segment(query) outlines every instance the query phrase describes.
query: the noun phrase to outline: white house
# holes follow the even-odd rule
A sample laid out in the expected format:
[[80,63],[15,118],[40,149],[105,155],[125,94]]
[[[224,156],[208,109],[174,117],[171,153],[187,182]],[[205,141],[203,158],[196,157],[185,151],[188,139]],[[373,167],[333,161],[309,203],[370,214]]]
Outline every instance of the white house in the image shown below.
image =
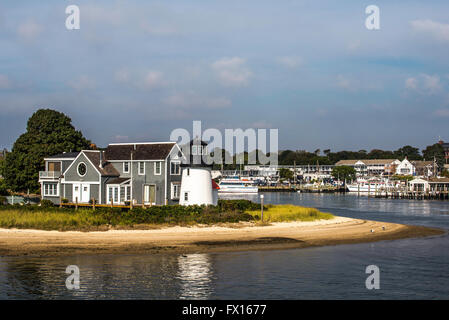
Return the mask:
[[398,175],[415,175],[416,170],[414,165],[409,161],[408,161],[407,157],[396,166],[396,171],[394,172]]
[[418,178],[417,178],[408,182],[409,188],[410,191],[415,192],[428,192],[429,190],[429,182],[426,180]]

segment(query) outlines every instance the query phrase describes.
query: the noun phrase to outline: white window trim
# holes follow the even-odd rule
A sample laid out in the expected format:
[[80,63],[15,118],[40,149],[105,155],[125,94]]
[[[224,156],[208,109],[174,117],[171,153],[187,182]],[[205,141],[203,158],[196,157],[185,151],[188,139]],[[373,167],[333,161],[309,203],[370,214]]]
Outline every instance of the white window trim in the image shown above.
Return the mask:
[[[128,161],[124,161],[126,162],[123,162],[123,173],[129,173],[130,171],[130,163]],[[125,171],[125,164],[128,164],[128,170]]]
[[[162,161],[158,161],[154,163],[154,175],[161,175],[162,173]],[[157,164],[159,164],[159,174],[156,169],[157,169]]]
[[[58,183],[44,182],[42,186],[43,188],[42,192],[44,196],[54,197],[58,197],[59,195],[59,185]],[[45,184],[46,185],[56,185],[56,189],[55,194],[50,194],[46,192]]]
[[[138,175],[145,175],[146,169],[146,165],[144,161],[139,161],[138,164]],[[140,168],[140,164],[143,163],[143,173],[141,173]]]
[[[180,194],[180,187],[181,187],[180,183],[173,183],[172,181],[171,186],[171,199],[178,200],[179,200],[181,195]],[[175,185],[178,189],[178,194],[176,197],[175,194]]]
[[[171,161],[170,164],[170,175],[180,175],[181,173],[181,165],[180,167],[181,161],[177,160],[173,160],[175,161]],[[177,173],[173,173],[172,170],[172,163],[176,163],[179,164],[179,172]]]
[[[85,163],[86,162],[81,162],[77,165],[77,169],[76,171],[79,176],[82,177],[86,176],[88,167],[87,166]],[[86,168],[86,171],[84,175],[81,175],[79,172],[79,168],[82,163]]]

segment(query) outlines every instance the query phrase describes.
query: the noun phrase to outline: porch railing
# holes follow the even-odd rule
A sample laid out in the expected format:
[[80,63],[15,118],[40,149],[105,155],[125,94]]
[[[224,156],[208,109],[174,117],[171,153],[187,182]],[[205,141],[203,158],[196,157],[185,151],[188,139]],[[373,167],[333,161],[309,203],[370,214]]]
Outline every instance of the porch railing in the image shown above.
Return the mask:
[[39,174],[39,178],[51,178],[56,179],[60,177],[61,176],[61,172],[59,171],[40,171]]

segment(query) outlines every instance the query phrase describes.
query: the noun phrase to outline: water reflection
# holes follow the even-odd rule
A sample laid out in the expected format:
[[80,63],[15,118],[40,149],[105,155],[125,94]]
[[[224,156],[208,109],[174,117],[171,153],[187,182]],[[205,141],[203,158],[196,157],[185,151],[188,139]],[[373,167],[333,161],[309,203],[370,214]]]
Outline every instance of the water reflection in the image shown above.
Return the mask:
[[[362,299],[385,298],[402,299],[406,298],[449,299],[449,278],[446,273],[449,262],[449,235],[438,237],[389,241],[368,244],[348,245],[278,251],[258,251],[212,254],[196,254],[180,255],[176,254],[108,255],[85,255],[66,257],[0,257],[0,299],[212,299]],[[271,193],[265,196],[266,203],[291,203],[319,208],[337,215],[359,218],[438,227],[449,229],[448,201],[391,200],[342,195]],[[365,267],[370,264],[378,265],[381,269],[381,290],[375,292],[365,290]],[[67,275],[64,271],[68,265],[77,265],[80,270],[80,290],[69,290],[64,286]]]
[[208,299],[212,292],[211,284],[213,275],[211,259],[208,254],[188,254],[178,256],[178,272],[177,277],[181,282],[181,289],[179,299]]

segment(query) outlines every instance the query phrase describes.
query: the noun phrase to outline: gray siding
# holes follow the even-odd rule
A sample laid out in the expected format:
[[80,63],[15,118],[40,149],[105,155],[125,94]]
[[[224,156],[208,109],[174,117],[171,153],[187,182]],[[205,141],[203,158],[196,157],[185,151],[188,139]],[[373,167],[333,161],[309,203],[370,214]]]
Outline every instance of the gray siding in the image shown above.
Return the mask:
[[154,175],[154,171],[155,161],[145,161],[145,175],[138,175],[138,161],[132,163],[132,167],[133,177],[132,185],[133,191],[132,190],[133,198],[139,203],[143,203],[143,186],[146,184],[152,184],[156,185],[156,205],[163,205],[165,202],[165,161],[161,161],[161,175]]
[[[81,154],[74,162],[74,163],[70,168],[65,174],[64,177],[66,181],[92,182],[98,181],[100,180],[100,176],[98,172],[95,167],[93,167],[89,160],[86,158],[84,154]],[[77,171],[78,167],[78,166],[81,162],[85,163],[87,168],[86,175],[82,177],[79,176]]]

